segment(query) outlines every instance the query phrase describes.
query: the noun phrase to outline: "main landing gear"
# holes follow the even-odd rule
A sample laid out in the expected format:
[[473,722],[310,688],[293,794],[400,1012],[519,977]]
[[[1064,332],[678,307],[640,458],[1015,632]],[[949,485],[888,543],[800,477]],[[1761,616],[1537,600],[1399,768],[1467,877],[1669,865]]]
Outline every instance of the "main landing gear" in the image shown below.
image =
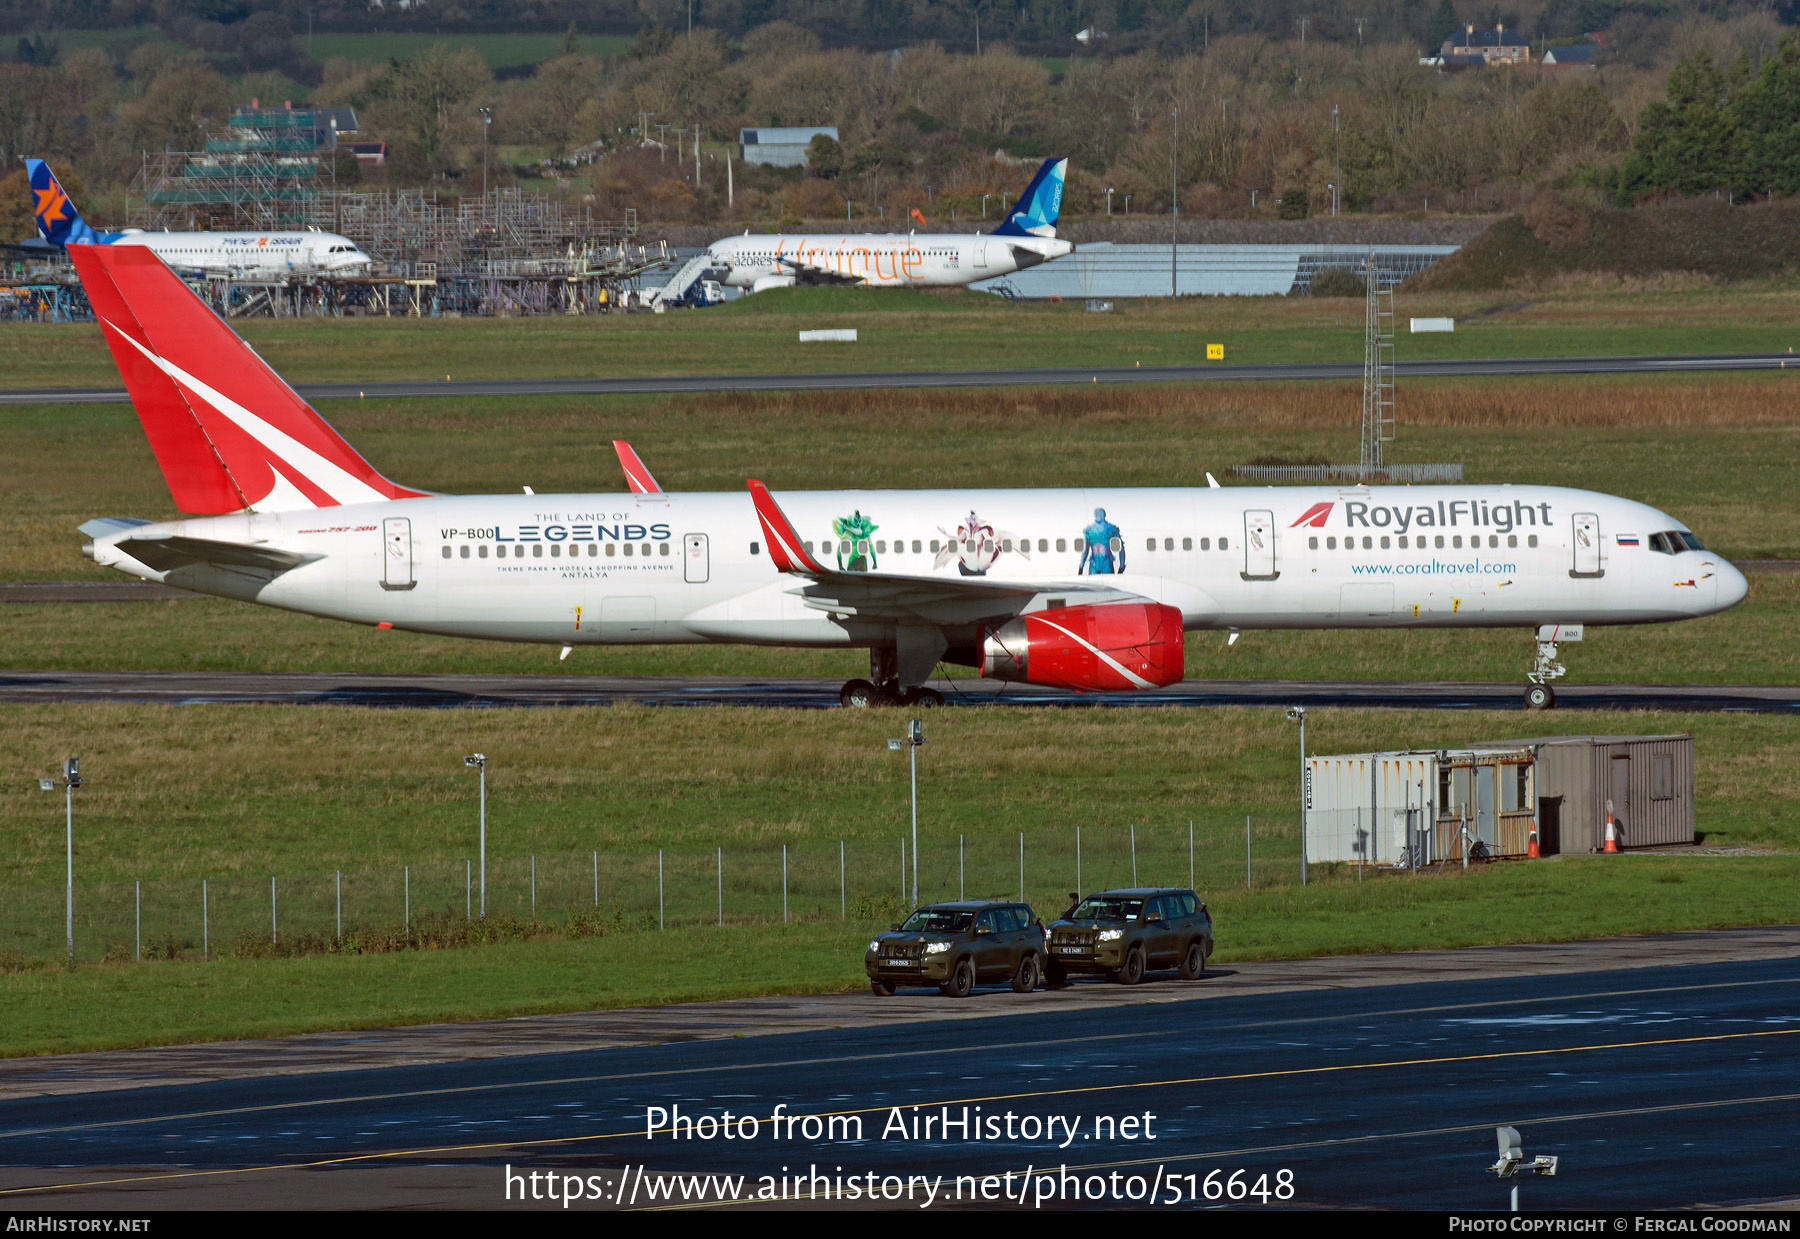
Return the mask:
[[[944,706],[944,697],[935,690],[918,685],[903,687],[900,681],[900,661],[895,648],[871,648],[871,677],[867,679],[852,679],[845,684],[840,693],[840,701],[845,707],[865,708],[877,706],[911,706],[926,708]],[[920,679],[929,671],[931,662],[924,662],[917,672]]]
[[943,696],[935,690],[924,687],[902,688],[895,679],[878,684],[865,679],[852,679],[845,684],[839,694],[843,706],[862,708],[877,706],[903,705],[927,708],[945,705]]
[[1547,638],[1544,631],[1540,629],[1536,645],[1536,653],[1531,671],[1528,675],[1529,683],[1525,692],[1526,709],[1537,710],[1554,708],[1556,695],[1548,682],[1566,674],[1566,669],[1557,659],[1557,640]]

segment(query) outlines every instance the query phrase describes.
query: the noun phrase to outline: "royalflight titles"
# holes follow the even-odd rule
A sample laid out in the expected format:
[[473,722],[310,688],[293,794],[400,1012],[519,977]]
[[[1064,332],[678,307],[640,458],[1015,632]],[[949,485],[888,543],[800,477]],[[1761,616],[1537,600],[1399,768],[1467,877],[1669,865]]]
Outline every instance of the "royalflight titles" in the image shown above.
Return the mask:
[[[890,1107],[878,1137],[883,1140],[1052,1141],[1064,1149],[1077,1140],[1154,1140],[1154,1112],[1117,1116],[1020,1115],[1011,1111],[983,1115],[981,1106],[939,1107],[935,1113],[916,1107]],[[722,1115],[689,1116],[676,1107],[650,1106],[645,1110],[645,1137],[653,1141],[659,1135],[676,1140],[757,1140],[767,1128],[776,1139],[864,1140],[864,1116],[853,1114],[804,1115],[787,1113],[787,1103],[781,1103],[765,1118],[725,1111]]]

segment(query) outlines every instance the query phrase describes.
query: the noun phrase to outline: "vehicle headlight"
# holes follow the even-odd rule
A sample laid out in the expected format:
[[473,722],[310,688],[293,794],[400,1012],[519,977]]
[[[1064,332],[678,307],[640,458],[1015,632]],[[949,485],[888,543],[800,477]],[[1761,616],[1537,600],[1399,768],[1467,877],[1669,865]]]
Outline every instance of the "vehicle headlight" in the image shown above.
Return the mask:
[[1122,929],[1114,928],[1100,931],[1097,940],[1101,942],[1113,941],[1122,938],[1124,933]]
[[952,944],[946,941],[937,941],[926,944],[924,951],[927,954],[937,954],[945,952],[950,949]]
[[874,952],[878,952],[880,948],[880,940],[872,940],[869,944],[867,950],[872,953]]

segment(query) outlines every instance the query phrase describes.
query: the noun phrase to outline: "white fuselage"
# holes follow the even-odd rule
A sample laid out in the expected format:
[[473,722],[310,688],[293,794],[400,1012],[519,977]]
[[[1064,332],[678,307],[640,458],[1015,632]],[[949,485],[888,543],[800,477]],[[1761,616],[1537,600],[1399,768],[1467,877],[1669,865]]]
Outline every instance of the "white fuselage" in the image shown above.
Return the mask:
[[943,234],[745,235],[721,239],[709,247],[709,253],[729,270],[724,283],[753,290],[809,282],[843,282],[886,287],[954,287],[1011,273],[1071,253],[1073,243],[1052,237],[982,234]]
[[[1648,623],[1693,617],[1728,608],[1746,595],[1743,575],[1710,550],[1652,550],[1651,536],[1684,529],[1682,523],[1640,503],[1592,492],[1543,486],[1370,487],[777,492],[777,499],[810,550],[827,569],[1027,585],[1030,611],[1091,600],[1058,591],[1098,585],[1179,608],[1186,629],[1385,627],[1424,628]],[[96,538],[93,558],[146,579],[326,617],[464,637],[563,644],[723,642],[794,646],[869,646],[893,641],[894,621],[811,605],[799,594],[806,580],[775,570],[748,493],[606,494],[442,497],[193,519],[130,529],[132,538],[160,534],[256,545],[316,558],[280,574],[199,564],[155,572],[115,549],[120,533]],[[979,598],[936,617],[957,647],[987,619],[1012,613]]]
[[345,236],[315,232],[135,232],[120,237],[114,244],[146,246],[174,270],[209,274],[276,277],[294,274],[344,273],[370,265],[372,259]]

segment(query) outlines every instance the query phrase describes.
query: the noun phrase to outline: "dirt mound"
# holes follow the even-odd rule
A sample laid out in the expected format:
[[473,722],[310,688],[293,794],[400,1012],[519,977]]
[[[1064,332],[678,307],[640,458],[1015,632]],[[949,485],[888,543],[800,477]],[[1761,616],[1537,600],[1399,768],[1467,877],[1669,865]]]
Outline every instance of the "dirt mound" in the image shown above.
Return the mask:
[[1456,253],[1406,282],[1408,291],[1492,291],[1513,288],[1539,288],[1568,283],[1572,277],[1597,277],[1633,284],[1657,285],[1677,276],[1691,282],[1739,282],[1800,274],[1800,202],[1781,200],[1735,206],[1710,198],[1666,202],[1632,209],[1582,207],[1547,192],[1516,215],[1504,217]]

